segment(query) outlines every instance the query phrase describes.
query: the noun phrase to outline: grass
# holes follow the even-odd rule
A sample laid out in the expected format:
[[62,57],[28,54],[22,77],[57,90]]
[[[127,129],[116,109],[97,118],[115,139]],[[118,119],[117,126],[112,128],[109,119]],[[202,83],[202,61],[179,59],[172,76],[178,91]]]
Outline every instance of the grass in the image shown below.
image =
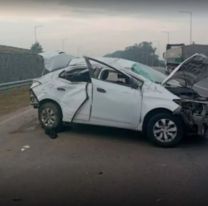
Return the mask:
[[0,91],[0,116],[11,113],[19,109],[24,107],[29,106],[30,102],[29,93],[29,88],[27,87],[22,87],[20,88],[11,89],[4,91]]

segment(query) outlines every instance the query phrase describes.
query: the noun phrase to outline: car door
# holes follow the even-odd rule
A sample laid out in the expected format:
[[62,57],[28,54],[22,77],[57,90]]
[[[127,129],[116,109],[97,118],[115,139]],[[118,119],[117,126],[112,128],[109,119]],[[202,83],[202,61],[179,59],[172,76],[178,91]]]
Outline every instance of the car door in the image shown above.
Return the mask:
[[94,75],[95,72],[94,65],[98,63],[101,71],[106,70],[112,71],[118,75],[124,75],[124,78],[130,78],[126,74],[122,73],[118,70],[104,63],[94,59],[86,58],[87,64],[91,72],[92,89],[93,93],[92,100],[92,108],[91,113],[90,122],[94,124],[109,126],[126,128],[131,129],[136,129],[138,125],[140,117],[141,95],[140,88],[133,88],[127,84],[126,85],[119,82],[108,81],[103,79],[100,79],[100,75]]
[[90,110],[91,102],[91,81],[89,75],[89,70],[85,68],[86,69],[80,69],[76,68],[76,69],[69,71],[65,71],[58,77],[60,78],[59,83],[56,87],[57,91],[61,94],[60,101],[61,107],[63,111],[63,120],[67,122],[71,122],[80,120],[85,121],[89,121]]

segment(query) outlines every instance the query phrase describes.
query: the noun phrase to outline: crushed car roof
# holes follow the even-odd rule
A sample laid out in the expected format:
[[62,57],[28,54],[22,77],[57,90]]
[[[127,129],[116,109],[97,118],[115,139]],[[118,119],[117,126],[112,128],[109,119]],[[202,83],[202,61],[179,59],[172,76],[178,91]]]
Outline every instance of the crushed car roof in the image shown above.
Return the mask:
[[[179,81],[182,86],[186,86],[191,87],[195,84],[204,79],[208,77],[208,59],[205,55],[199,54],[195,54],[183,62],[182,62],[166,79],[164,75],[164,79],[162,82],[163,85],[167,83],[168,81],[173,80],[173,79]],[[69,66],[82,65],[82,66],[86,65],[84,58],[76,58],[63,52],[57,51],[59,52],[51,52],[41,53],[40,55],[44,58],[45,68],[50,72],[58,69],[65,68]],[[94,59],[96,59],[112,66],[119,69],[128,69],[133,67],[133,65],[138,62],[136,62],[124,59],[118,58],[101,57],[97,58]],[[149,79],[149,76],[145,74],[146,75],[138,73],[146,79]],[[144,70],[143,67],[142,70]]]
[[49,71],[49,72],[62,68],[67,67],[72,59],[75,58],[71,55],[69,55],[61,51],[57,51],[55,52],[48,52],[40,53],[39,55],[43,57],[44,61],[44,63],[45,69]]

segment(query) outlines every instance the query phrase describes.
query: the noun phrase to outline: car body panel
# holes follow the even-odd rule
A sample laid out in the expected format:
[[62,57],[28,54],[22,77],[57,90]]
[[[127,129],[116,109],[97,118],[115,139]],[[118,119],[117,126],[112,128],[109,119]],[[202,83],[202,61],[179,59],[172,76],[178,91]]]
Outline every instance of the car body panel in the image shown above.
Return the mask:
[[63,52],[59,51],[55,52],[48,52],[40,53],[39,55],[43,57],[44,61],[44,64],[45,68],[48,72],[52,72],[52,71],[67,67],[68,66],[70,62],[74,57]]
[[[141,105],[141,93],[139,89],[138,90],[125,86],[117,85],[113,83],[106,82],[92,78],[93,88],[93,103],[92,108],[91,121],[95,122],[99,122],[106,125],[110,123],[113,126],[117,126],[121,127],[126,128],[136,129],[138,125],[140,116],[139,109]],[[102,88],[105,93],[99,92],[97,89]]]
[[[138,89],[134,89],[128,86],[121,85],[110,82],[102,81],[104,80],[97,79],[91,76],[92,85],[93,85],[92,93],[93,95],[92,108],[90,120],[91,123],[95,123],[100,125],[111,126],[126,128],[136,129],[138,125],[139,116],[140,116],[139,110],[141,103],[141,94]],[[112,71],[120,73],[124,75],[128,78],[129,76],[128,74],[110,65],[105,62],[95,59],[85,57],[87,65],[92,76],[92,67],[91,60],[94,64],[98,64],[102,65],[104,70],[107,68]]]
[[[200,97],[197,93],[192,92],[192,86],[208,76],[207,58],[203,55],[195,54],[184,62],[177,68],[165,79],[165,75],[161,75],[156,72],[151,73],[152,69],[136,62],[117,58],[109,58],[103,57],[94,59],[89,57],[79,58],[73,58],[63,69],[57,68],[37,80],[31,87],[35,107],[43,101],[54,101],[60,106],[63,116],[63,122],[88,124],[124,128],[133,130],[142,131],[145,122],[145,118],[153,111],[161,112],[161,109],[171,112],[174,115],[180,115],[188,127],[193,129],[197,128],[197,134],[203,135],[208,127],[208,99]],[[118,81],[114,82],[110,80],[102,79],[105,68],[110,71],[115,70],[118,76]],[[64,72],[72,73],[78,70],[77,74],[83,74],[74,82],[71,78],[70,80],[61,75]],[[129,81],[124,85],[120,80],[119,74],[126,77]],[[100,64],[104,66],[100,68],[96,68]],[[165,81],[161,81],[164,76]],[[84,73],[84,79],[81,78]],[[177,91],[172,89],[176,87]]]
[[138,126],[138,130],[141,131],[142,131],[144,120],[147,115],[147,114],[156,109],[164,109],[173,113],[179,106],[172,100],[177,99],[178,99],[178,97],[167,90],[162,86],[158,84],[150,83],[145,83],[142,88],[142,96],[143,94],[142,101],[140,122]]
[[169,82],[169,81],[174,79],[179,81],[181,84],[182,85],[188,87],[192,87],[199,82],[208,77],[208,59],[205,55],[199,54],[195,54],[193,55],[184,61],[177,67],[173,70],[173,72],[161,83],[164,85]]
[[[71,122],[72,119],[75,113],[82,103],[85,101],[86,97],[86,83],[84,83],[72,84],[65,80],[56,78],[52,81],[50,81],[46,84],[41,85],[38,87],[33,88],[33,92],[35,93],[37,97],[39,102],[46,100],[51,100],[55,102],[61,107],[63,116],[63,121],[67,122]],[[90,109],[89,107],[86,107],[86,109],[80,113],[81,118],[84,119],[88,120],[89,119]]]
[[[72,59],[69,65],[65,68],[48,74],[40,78],[41,85],[33,87],[31,87],[39,102],[46,100],[46,99],[55,101],[59,104],[62,110],[64,122],[71,122],[115,127],[124,128],[141,131],[145,116],[151,111],[158,108],[163,108],[173,112],[179,107],[173,100],[179,98],[159,84],[156,84],[138,74],[133,73],[130,69],[136,62],[120,59],[107,58],[103,57],[95,60],[100,61],[104,59],[105,61],[100,63],[106,64],[111,63],[110,67],[126,75],[131,78],[135,77],[135,78],[143,83],[136,89],[129,87],[103,81],[95,78],[91,78],[91,82],[71,82],[65,79],[60,78],[59,76],[61,72],[71,70],[74,66],[79,65],[89,67],[83,58]],[[102,88],[107,92],[101,93],[97,91],[98,88]]]
[[[75,114],[82,104],[86,99],[87,98],[86,93],[86,88],[87,84],[85,83],[80,83],[76,84],[73,84],[69,86],[66,86],[66,91],[62,98],[61,99],[60,104],[61,108],[66,108],[63,110],[64,116],[63,121],[70,122],[71,122],[74,117]],[[79,113],[79,114],[83,120],[89,120],[90,110],[90,108],[88,107],[84,107],[86,108]]]

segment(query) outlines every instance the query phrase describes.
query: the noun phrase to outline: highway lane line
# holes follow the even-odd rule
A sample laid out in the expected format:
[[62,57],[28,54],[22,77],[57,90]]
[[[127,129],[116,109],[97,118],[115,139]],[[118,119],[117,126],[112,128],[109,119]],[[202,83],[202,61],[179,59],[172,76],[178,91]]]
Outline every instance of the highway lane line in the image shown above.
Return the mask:
[[20,111],[19,113],[16,114],[15,112],[13,116],[5,119],[6,120],[0,121],[0,126],[1,126],[8,123],[9,122],[14,120],[32,111],[33,109],[34,108],[30,108],[24,111]]

